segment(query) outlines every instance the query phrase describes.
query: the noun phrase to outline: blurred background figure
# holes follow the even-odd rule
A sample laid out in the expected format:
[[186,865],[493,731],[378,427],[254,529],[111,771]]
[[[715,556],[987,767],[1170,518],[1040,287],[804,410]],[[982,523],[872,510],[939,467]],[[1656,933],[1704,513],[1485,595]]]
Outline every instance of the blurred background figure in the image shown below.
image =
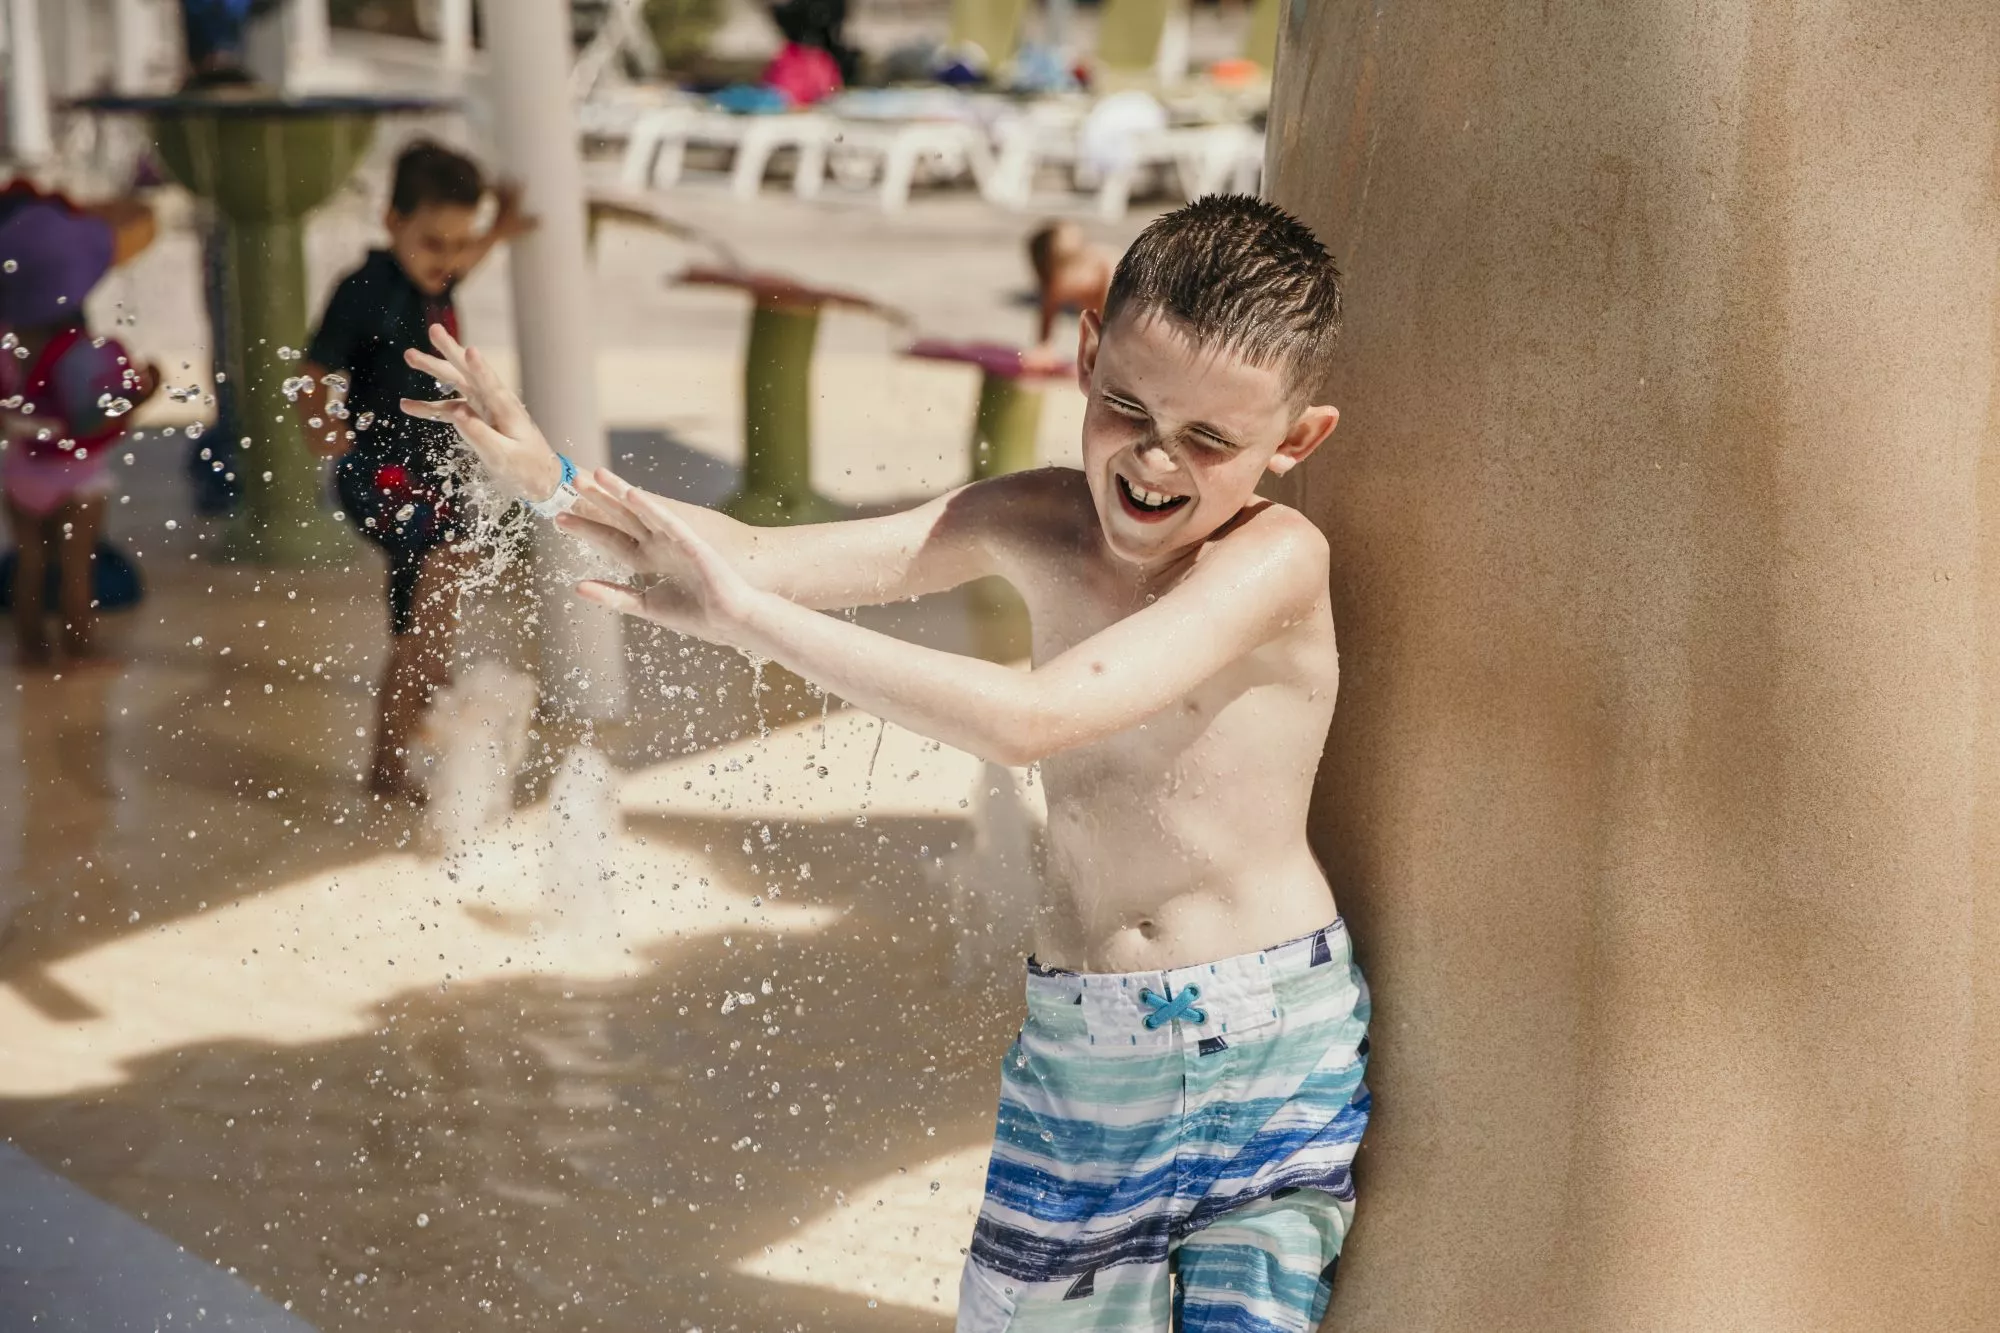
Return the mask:
[[252,83],[245,64],[250,20],[277,9],[281,0],[180,0],[183,28],[189,70],[188,87],[202,87]]
[[784,0],[772,6],[770,15],[787,42],[800,47],[822,51],[833,59],[842,84],[854,84],[860,76],[860,53],[845,42],[844,36],[848,13],[847,0]]
[[142,250],[154,236],[150,211],[128,199],[90,210],[17,183],[0,196],[0,343],[0,397],[4,397],[7,446],[0,472],[10,530],[17,543],[8,587],[19,659],[25,665],[49,665],[54,659],[47,614],[55,610],[64,656],[75,666],[98,657],[93,567],[97,560],[110,452],[125,433],[127,414],[156,389],[158,372],[133,365],[123,346],[114,339],[92,336],[84,316],[84,298],[114,264]]
[[1036,284],[1038,311],[1036,346],[1049,349],[1058,319],[1065,311],[1079,315],[1087,311],[1101,314],[1118,257],[1108,249],[1089,241],[1080,225],[1073,221],[1052,221],[1040,226],[1029,238],[1027,249]]
[[[391,651],[378,694],[379,710],[368,785],[378,796],[421,800],[422,788],[407,774],[407,748],[436,691],[450,682],[460,588],[479,553],[471,540],[471,508],[453,429],[403,414],[401,399],[444,397],[438,382],[404,362],[406,349],[431,349],[430,326],[458,332],[453,288],[500,243],[533,229],[520,211],[518,192],[505,184],[495,189],[499,210],[485,232],[474,225],[489,188],[477,163],[439,144],[419,139],[398,156],[383,222],[390,239],[338,285],[306,350],[305,387],[297,399],[309,442],[322,455],[339,457],[334,473],[343,511],[361,535],[387,553]],[[328,383],[337,373],[347,376],[344,394]]]

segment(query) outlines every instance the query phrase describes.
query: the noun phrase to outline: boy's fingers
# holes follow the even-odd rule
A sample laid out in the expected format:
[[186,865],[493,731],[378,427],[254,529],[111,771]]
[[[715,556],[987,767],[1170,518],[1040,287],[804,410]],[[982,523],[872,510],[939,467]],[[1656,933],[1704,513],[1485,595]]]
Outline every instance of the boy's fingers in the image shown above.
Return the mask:
[[407,415],[456,425],[466,406],[463,399],[427,400],[405,398],[400,400],[401,410]]
[[432,323],[428,330],[433,345],[441,355],[456,365],[462,365],[465,359],[466,350],[442,323]]
[[454,388],[463,389],[465,378],[458,368],[442,358],[434,356],[413,347],[406,349],[404,358],[407,364]]
[[587,580],[576,585],[577,592],[584,599],[632,615],[642,615],[644,610],[644,600],[633,590],[625,586],[598,580]]
[[465,351],[465,362],[471,372],[471,381],[476,390],[497,402],[518,406],[518,399],[511,389],[492,368],[490,363],[475,347]]
[[504,452],[512,442],[507,436],[496,430],[480,417],[466,400],[457,398],[442,400],[400,399],[401,409],[408,415],[452,425],[479,452]]
[[699,538],[680,516],[660,497],[636,488],[629,488],[627,501],[640,515],[652,530],[671,539],[677,544],[690,547],[699,545]]
[[644,525],[621,506],[613,502],[609,502],[587,491],[583,491],[580,500],[571,512],[579,514],[593,522],[619,530],[636,542],[644,539],[647,534]]
[[635,563],[639,555],[639,544],[629,535],[618,529],[582,516],[573,510],[557,517],[556,524],[558,529],[582,540],[600,552],[615,560],[629,565]]
[[586,485],[594,492],[604,497],[608,507],[613,507],[629,517],[630,522],[640,530],[633,535],[642,536],[661,531],[648,509],[642,507],[640,501],[647,493],[629,483],[607,468],[597,468],[586,479]]
[[515,443],[508,436],[497,430],[468,408],[453,420],[462,436],[472,444],[476,452],[504,455],[505,451]]

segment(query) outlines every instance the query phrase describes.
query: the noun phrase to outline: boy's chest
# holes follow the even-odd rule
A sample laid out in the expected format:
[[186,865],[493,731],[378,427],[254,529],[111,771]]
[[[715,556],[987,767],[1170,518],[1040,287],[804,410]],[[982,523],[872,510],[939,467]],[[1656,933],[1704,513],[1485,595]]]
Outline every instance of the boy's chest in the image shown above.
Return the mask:
[[384,302],[354,368],[354,389],[365,398],[382,400],[368,404],[377,410],[403,397],[442,398],[446,392],[431,376],[408,365],[404,354],[410,349],[431,350],[429,327],[440,323],[454,337],[458,337],[458,321],[454,305],[448,297],[427,299],[412,291]]

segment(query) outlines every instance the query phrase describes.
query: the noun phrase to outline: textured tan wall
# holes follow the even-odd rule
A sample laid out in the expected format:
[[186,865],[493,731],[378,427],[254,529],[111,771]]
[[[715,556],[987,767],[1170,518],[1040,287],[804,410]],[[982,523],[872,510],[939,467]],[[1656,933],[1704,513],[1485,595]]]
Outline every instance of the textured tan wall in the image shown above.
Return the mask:
[[2000,753],[2000,227],[2000,7],[1991,0],[1601,0],[1578,2],[1291,0],[1272,121],[1273,193],[1316,226],[1350,272],[1348,330],[1326,380],[1343,426],[1289,492],[1330,534],[1344,680],[1314,826],[1377,991],[1377,1113],[1362,1155],[1361,1209],[1329,1327],[1355,1331],[2000,1329],[2000,875],[1994,859]]

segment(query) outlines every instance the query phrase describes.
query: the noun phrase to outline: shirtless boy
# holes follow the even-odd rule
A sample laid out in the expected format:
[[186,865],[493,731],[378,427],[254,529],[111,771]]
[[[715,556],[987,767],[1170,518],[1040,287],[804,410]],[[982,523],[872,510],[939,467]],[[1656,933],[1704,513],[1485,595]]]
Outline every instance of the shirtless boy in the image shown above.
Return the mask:
[[[1354,1206],[1350,1167],[1370,1109],[1363,1078],[1368,996],[1305,829],[1309,793],[1333,709],[1337,670],[1325,541],[1303,516],[1254,496],[1259,477],[1295,468],[1333,431],[1338,412],[1307,397],[1339,316],[1338,270],[1309,230],[1270,205],[1243,197],[1208,197],[1154,222],[1121,261],[1103,317],[1083,320],[1078,373],[1087,396],[1082,471],[1049,469],[979,482],[899,515],[818,526],[763,530],[638,490],[606,471],[578,481],[480,357],[433,329],[441,359],[412,351],[410,363],[457,387],[464,397],[405,409],[458,427],[494,476],[641,576],[632,587],[584,583],[586,598],[780,663],[867,711],[1005,765],[1041,764],[1049,805],[1050,884],[1027,969],[1027,1019],[1004,1061],[996,1145],[961,1287],[959,1330],[1306,1330],[1322,1317]],[[997,573],[1027,600],[1035,636],[1029,672],[895,640],[816,610],[907,598]]]
[[1066,308],[1081,314],[1095,313],[1101,318],[1115,266],[1114,253],[1089,241],[1080,225],[1070,220],[1045,223],[1030,236],[1027,247],[1029,261],[1036,280],[1038,309],[1037,347],[1046,347],[1051,341],[1059,317]]

